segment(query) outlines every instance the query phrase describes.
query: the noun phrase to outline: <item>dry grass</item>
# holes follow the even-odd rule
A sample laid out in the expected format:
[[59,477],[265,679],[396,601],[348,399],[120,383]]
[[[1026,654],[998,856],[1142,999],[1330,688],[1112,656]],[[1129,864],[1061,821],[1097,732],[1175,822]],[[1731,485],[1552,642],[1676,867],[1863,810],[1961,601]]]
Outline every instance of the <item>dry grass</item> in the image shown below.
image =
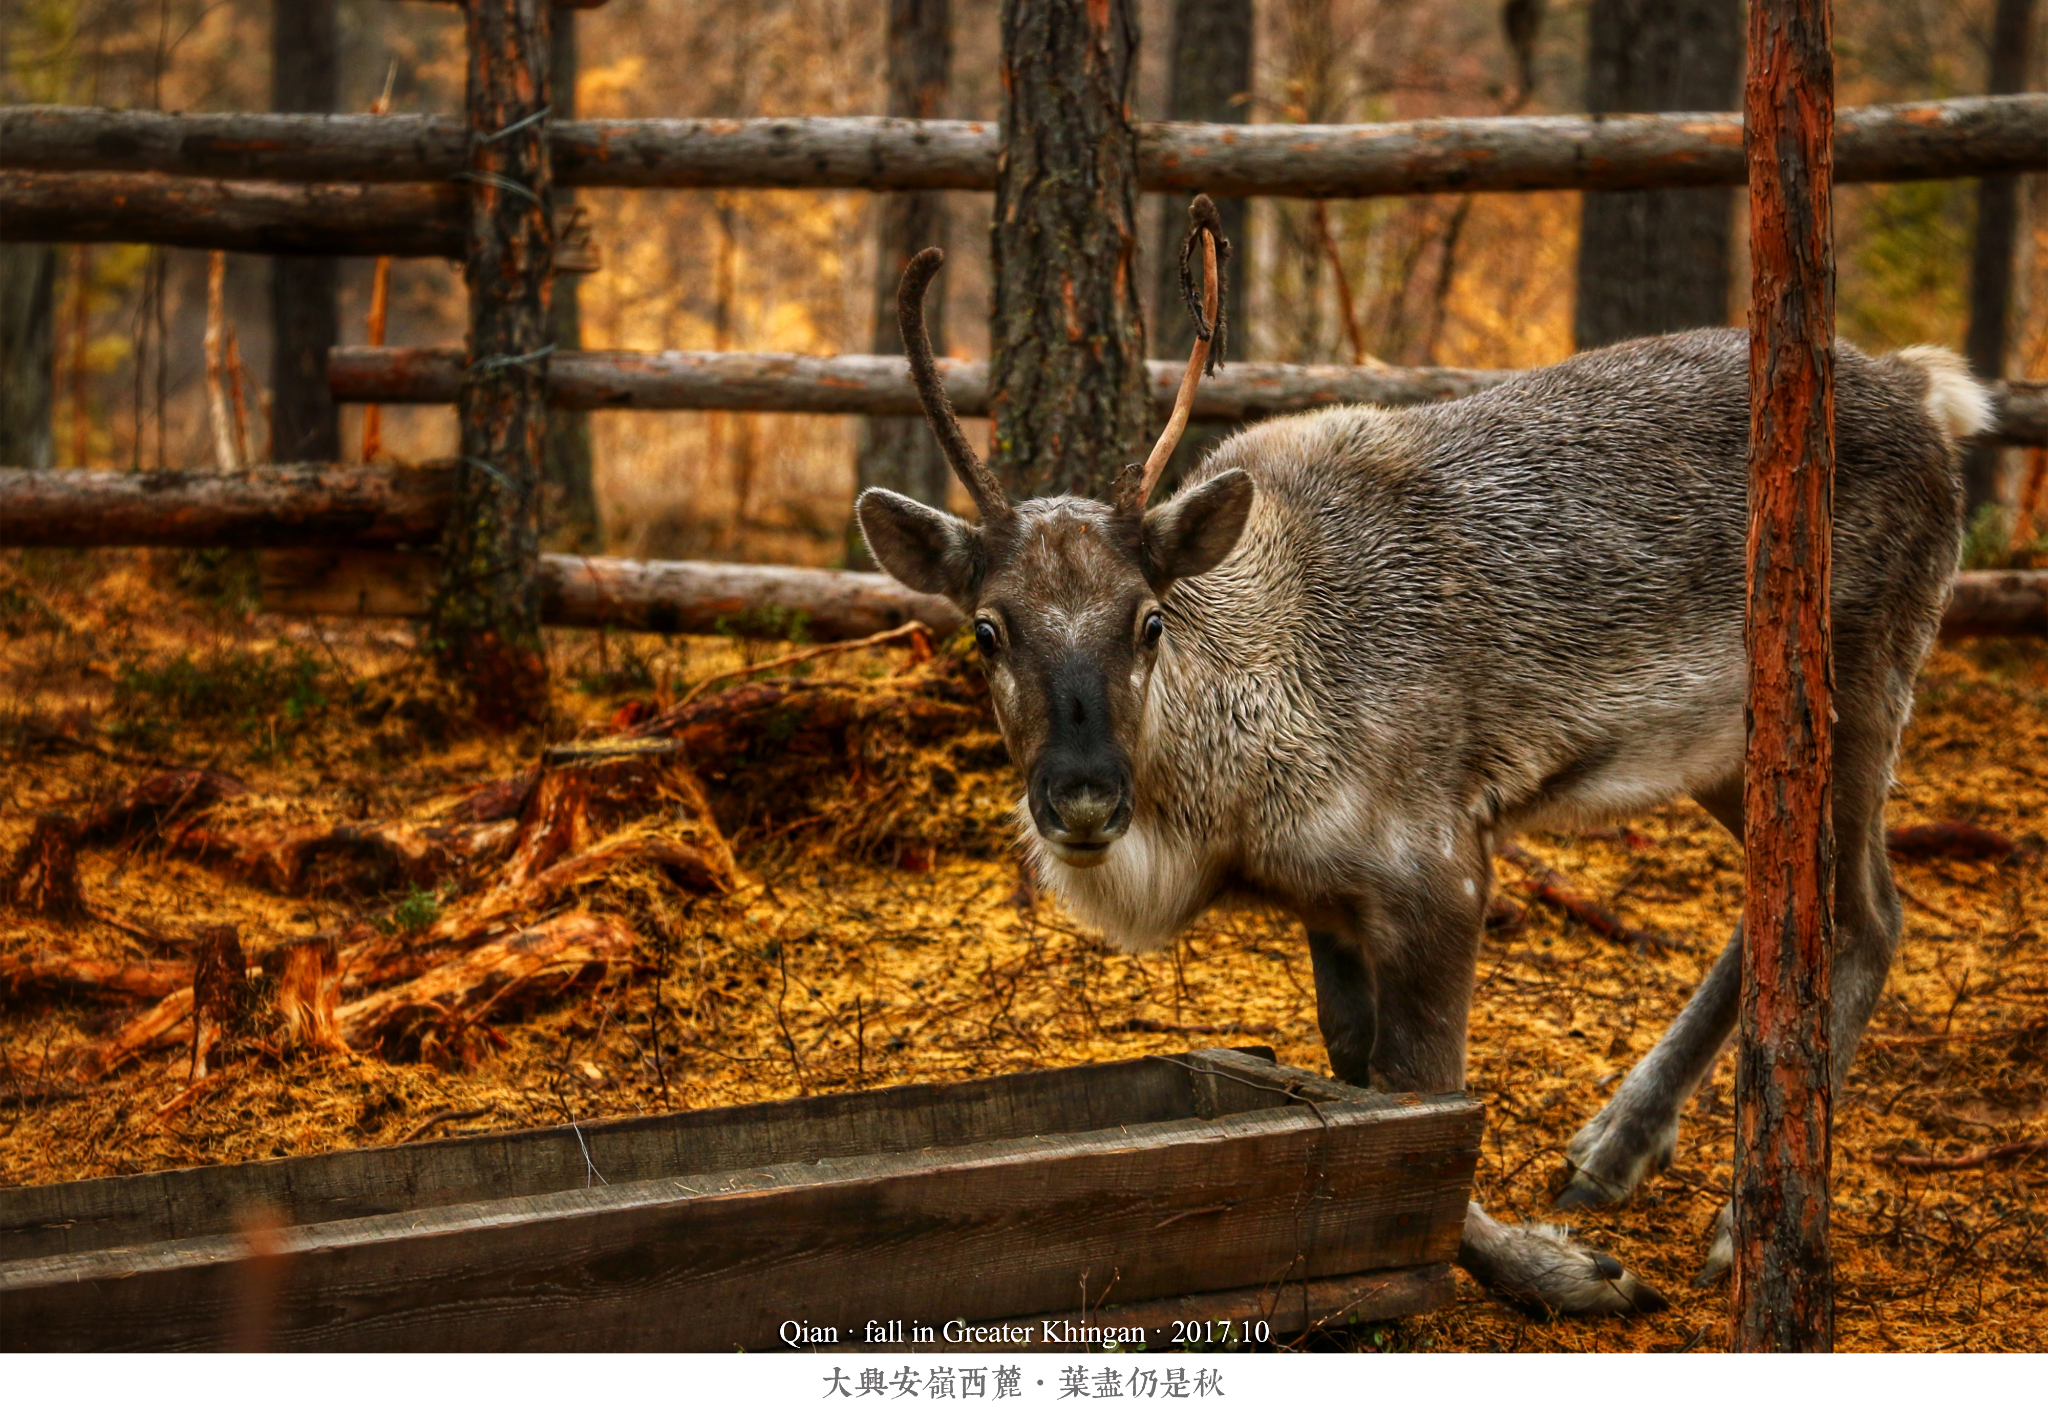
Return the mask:
[[[190,1093],[182,1056],[147,1057],[94,1084],[63,1071],[65,1050],[109,1032],[134,1005],[65,997],[0,997],[0,1186],[397,1142],[419,1132],[466,1132],[958,1077],[1257,1040],[1294,1065],[1323,1068],[1304,944],[1295,925],[1253,907],[1214,911],[1164,957],[1123,957],[1074,927],[1051,902],[1025,903],[1000,828],[1015,782],[984,734],[895,753],[907,761],[895,786],[841,782],[798,803],[728,791],[720,803],[749,883],[720,901],[651,888],[640,898],[647,970],[499,1027],[504,1046],[466,1072],[345,1056],[255,1054]],[[2044,963],[2041,834],[2048,825],[2048,658],[2039,646],[1984,643],[1942,650],[1927,669],[1891,815],[1894,823],[1965,817],[2023,840],[2032,854],[2009,864],[1901,864],[1908,936],[1838,1118],[1835,1212],[1841,1346],[1858,1349],[2030,1349],[2048,1346],[2047,1155],[1928,1175],[1889,1164],[1894,1154],[1951,1156],[2048,1133],[2048,963]],[[539,745],[482,740],[438,719],[397,629],[288,626],[161,594],[164,559],[12,555],[0,560],[0,857],[14,853],[40,810],[81,808],[164,764],[231,769],[276,801],[361,816],[388,815],[529,766]],[[1582,889],[1680,946],[1623,948],[1534,902],[1513,865],[1500,864],[1502,896],[1527,905],[1520,928],[1488,939],[1472,1035],[1472,1085],[1490,1112],[1478,1189],[1510,1219],[1542,1213],[1568,1138],[1675,1012],[1724,939],[1740,900],[1740,857],[1705,814],[1681,805],[1635,821],[1626,837],[1532,837],[1529,845]],[[1587,1222],[1586,1233],[1670,1293],[1670,1313],[1632,1322],[1530,1322],[1465,1285],[1454,1308],[1377,1334],[1385,1347],[1630,1350],[1720,1347],[1724,1293],[1688,1285],[1727,1182],[1730,1078],[1726,1062],[1691,1109],[1677,1164],[1622,1211]],[[234,921],[250,949],[398,911],[396,900],[268,895],[177,859],[97,849],[81,858],[87,901],[173,938],[205,922]],[[597,725],[627,698],[660,700],[742,655],[728,642],[577,637],[558,642],[563,726]],[[0,954],[37,946],[140,962],[149,954],[132,936],[95,921],[73,931],[0,916]],[[137,675],[186,655],[201,673],[270,687],[252,666],[293,668],[317,658],[295,712],[274,696],[244,707],[234,685],[184,690]],[[859,815],[908,784],[926,819],[830,854],[832,820]],[[899,669],[903,653],[885,648],[831,670],[847,679]],[[182,718],[153,714],[173,691],[209,708]]]

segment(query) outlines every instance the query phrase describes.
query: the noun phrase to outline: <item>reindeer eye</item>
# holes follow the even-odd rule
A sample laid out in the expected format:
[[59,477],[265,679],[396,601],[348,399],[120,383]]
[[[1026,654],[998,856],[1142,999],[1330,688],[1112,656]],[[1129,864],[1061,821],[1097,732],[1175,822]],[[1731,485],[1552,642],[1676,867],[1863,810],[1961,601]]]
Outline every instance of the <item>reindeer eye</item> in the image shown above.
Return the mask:
[[1144,645],[1148,648],[1156,647],[1162,638],[1164,629],[1163,619],[1160,611],[1154,610],[1148,614],[1143,624],[1142,634]]
[[994,624],[987,619],[977,619],[974,625],[975,638],[980,652],[985,656],[993,656],[997,648],[997,633]]

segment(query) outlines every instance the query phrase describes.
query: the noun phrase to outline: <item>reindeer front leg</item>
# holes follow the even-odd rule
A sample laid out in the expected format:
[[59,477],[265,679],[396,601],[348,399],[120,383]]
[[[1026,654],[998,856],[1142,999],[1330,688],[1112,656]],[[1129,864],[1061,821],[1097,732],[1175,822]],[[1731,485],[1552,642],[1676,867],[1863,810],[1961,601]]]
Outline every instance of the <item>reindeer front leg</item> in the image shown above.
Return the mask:
[[[1464,1089],[1469,1018],[1489,875],[1476,839],[1467,855],[1447,862],[1443,874],[1382,887],[1350,913],[1351,931],[1333,931],[1331,917],[1321,915],[1308,935],[1318,995],[1318,1016],[1333,1069],[1343,1080],[1384,1090],[1434,1093]],[[1561,1226],[1507,1226],[1492,1219],[1475,1198],[1469,1205],[1458,1261],[1477,1281],[1524,1309],[1545,1314],[1594,1314],[1656,1311],[1667,1306],[1663,1296],[1608,1255],[1573,1244]]]

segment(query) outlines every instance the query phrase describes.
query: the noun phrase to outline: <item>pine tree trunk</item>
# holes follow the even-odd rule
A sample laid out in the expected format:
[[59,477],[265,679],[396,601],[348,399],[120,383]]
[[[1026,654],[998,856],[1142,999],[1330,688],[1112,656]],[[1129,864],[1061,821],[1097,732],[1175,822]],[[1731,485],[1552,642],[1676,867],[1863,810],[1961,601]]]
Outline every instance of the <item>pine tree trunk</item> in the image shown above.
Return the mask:
[[[337,296],[340,264],[334,256],[275,258],[272,264],[272,457],[277,461],[335,460],[340,457],[339,414],[326,382],[326,354],[338,341]],[[335,0],[272,0],[272,108],[280,112],[334,112],[339,101],[339,42]]]
[[1120,468],[1142,458],[1148,401],[1143,316],[1135,281],[1137,144],[1129,113],[1137,67],[1138,27],[1135,0],[1004,0],[1000,19],[1005,87],[1004,146],[997,179],[993,248],[995,295],[991,317],[993,434],[990,465],[1014,498],[1069,492],[1106,501]]
[[[1725,324],[1729,318],[1731,203],[1720,190],[1659,190],[1586,194],[1582,201],[1575,335],[1580,350],[1634,337]],[[1729,110],[1735,104],[1743,57],[1742,0],[1593,0],[1589,20],[1586,108],[1593,113]]]
[[48,244],[0,244],[0,467],[47,468],[54,462],[53,403],[55,347],[55,300],[56,248]]
[[470,691],[480,718],[506,726],[538,722],[547,710],[547,673],[540,633],[537,574],[541,467],[547,423],[545,399],[552,242],[552,195],[546,119],[537,117],[550,101],[548,0],[472,0],[467,9],[469,118],[471,137],[472,205],[467,272],[470,300],[469,365],[458,402],[462,456],[456,499],[443,539],[441,579],[434,606],[435,644],[443,667]]
[[[595,553],[604,549],[603,531],[594,492],[594,464],[589,413],[582,411],[553,409],[548,412],[544,464],[553,545],[565,551]],[[579,65],[576,9],[561,9],[552,15],[551,91],[553,103],[551,121],[575,118],[576,80]],[[558,272],[554,278],[549,335],[558,352],[581,350],[579,273]],[[557,201],[573,201],[573,195],[556,188]]]
[[[889,0],[887,17],[888,115],[934,120],[944,117],[953,55],[950,0]],[[872,349],[878,354],[899,355],[904,351],[897,318],[897,291],[904,266],[919,250],[948,244],[946,197],[940,190],[880,194]],[[944,458],[923,418],[915,417],[872,417],[861,421],[856,471],[858,488],[882,487],[896,490],[931,506],[945,508],[952,480]],[[924,313],[934,349],[942,356],[946,353],[946,278],[943,270],[926,293]],[[873,566],[856,527],[848,538],[849,566]]]
[[1751,250],[1748,667],[1743,964],[1737,1065],[1732,1346],[1738,1351],[1831,1351],[1832,1281],[1828,1239],[1831,1132],[1830,979],[1833,934],[1832,673],[1829,610],[1834,441],[1832,181],[1833,74],[1828,0],[1751,0],[1745,146],[1749,157]]
[[[2012,174],[1979,180],[1966,351],[1974,374],[1996,380],[2004,375],[2019,223],[2019,178]],[[1998,0],[1993,22],[1988,93],[2016,93],[2025,90],[2034,24],[2035,0]],[[2002,450],[1980,445],[1967,453],[1964,466],[1966,512],[1972,514],[1984,504],[1998,502]]]
[[[1167,119],[1242,124],[1250,88],[1254,28],[1252,0],[1176,0],[1171,41]],[[1171,360],[1193,348],[1194,329],[1180,287],[1176,256],[1187,228],[1186,203],[1170,196],[1162,205],[1155,257],[1155,289],[1150,342],[1154,356]],[[1243,293],[1248,289],[1246,225],[1248,202],[1241,197],[1216,200],[1224,232],[1232,247],[1225,315],[1230,360],[1243,360],[1250,355]],[[1203,453],[1238,427],[1219,421],[1192,421],[1177,446],[1164,477],[1169,485],[1194,466]]]

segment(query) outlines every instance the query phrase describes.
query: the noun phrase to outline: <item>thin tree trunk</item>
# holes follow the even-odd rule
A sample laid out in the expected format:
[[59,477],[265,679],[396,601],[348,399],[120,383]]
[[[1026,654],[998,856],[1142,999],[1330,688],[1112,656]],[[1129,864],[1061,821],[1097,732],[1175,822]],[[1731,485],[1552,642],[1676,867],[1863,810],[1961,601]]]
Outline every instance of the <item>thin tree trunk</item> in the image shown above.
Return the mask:
[[545,0],[472,0],[467,12],[468,90],[473,191],[467,275],[470,299],[469,363],[459,401],[462,459],[456,506],[443,538],[441,580],[433,610],[436,649],[444,667],[471,692],[481,718],[505,726],[538,722],[547,710],[547,672],[540,633],[537,577],[540,479],[545,433],[549,287],[552,264],[552,196],[545,113],[549,100],[549,11]]
[[[1252,82],[1253,0],[1176,0],[1171,39],[1167,119],[1221,123],[1243,123]],[[1177,254],[1187,227],[1185,203],[1170,197],[1162,203],[1155,261],[1151,348],[1167,360],[1192,348],[1194,329],[1179,286]],[[1228,358],[1241,359],[1250,354],[1243,296],[1249,286],[1246,198],[1223,198],[1215,203],[1233,253],[1224,316],[1229,338]],[[1170,484],[1194,467],[1204,452],[1237,428],[1229,423],[1196,420],[1188,426],[1163,477]]]
[[[552,543],[568,551],[597,552],[603,548],[603,533],[594,491],[594,467],[590,418],[587,412],[557,409],[549,411],[544,469],[551,502]],[[553,15],[551,86],[554,119],[567,121],[575,117],[576,79],[579,64],[576,9],[562,9]],[[553,284],[550,336],[558,351],[581,350],[579,274],[558,271]],[[563,189],[556,188],[557,198],[562,201]]]
[[1737,1070],[1732,1343],[1737,1351],[1831,1351],[1832,1281],[1828,1238],[1831,1131],[1830,982],[1833,931],[1832,672],[1829,609],[1834,442],[1832,175],[1833,80],[1829,0],[1751,0],[1746,108],[1750,182],[1751,286],[1747,759],[1745,789],[1745,926]]
[[1000,18],[1005,96],[1003,151],[997,181],[993,246],[995,294],[991,323],[994,428],[990,464],[1014,498],[1068,492],[1105,500],[1121,467],[1143,457],[1147,391],[1143,313],[1135,283],[1137,144],[1129,113],[1137,67],[1138,26],[1134,0],[1003,0]]
[[[1582,207],[1575,330],[1578,348],[1590,348],[1637,336],[1727,323],[1729,311],[1731,204],[1720,192],[1660,190],[1585,194]],[[1741,0],[1593,0],[1589,20],[1586,108],[1595,113],[1726,110],[1737,94],[1743,52]]]
[[[282,461],[339,459],[340,451],[338,411],[326,385],[325,355],[338,339],[337,296],[340,263],[332,256],[277,258],[272,265],[273,334],[271,427],[274,456]],[[272,107],[281,112],[333,112],[339,101],[339,40],[335,0],[272,0]]]
[[[893,117],[935,119],[944,117],[953,55],[950,0],[889,0],[887,19],[887,113]],[[879,200],[872,350],[879,354],[900,355],[903,351],[896,309],[897,288],[906,262],[924,248],[947,245],[949,230],[943,191],[885,193]],[[891,488],[933,507],[946,507],[951,477],[935,440],[921,416],[864,419],[860,429],[856,471],[858,488]],[[945,276],[943,271],[927,290],[923,312],[935,351],[946,352]],[[848,565],[873,566],[856,526],[849,526]]]
[[[1979,180],[1966,351],[1973,371],[1982,378],[1997,379],[2004,374],[2019,222],[2019,177],[2008,175]],[[1997,0],[1990,52],[1989,92],[1994,95],[2024,91],[2034,27],[2035,0]],[[1967,453],[1964,466],[1966,513],[2000,499],[2001,450],[1980,445]]]
[[0,244],[0,465],[43,469],[54,462],[55,305],[57,250],[48,244]]

